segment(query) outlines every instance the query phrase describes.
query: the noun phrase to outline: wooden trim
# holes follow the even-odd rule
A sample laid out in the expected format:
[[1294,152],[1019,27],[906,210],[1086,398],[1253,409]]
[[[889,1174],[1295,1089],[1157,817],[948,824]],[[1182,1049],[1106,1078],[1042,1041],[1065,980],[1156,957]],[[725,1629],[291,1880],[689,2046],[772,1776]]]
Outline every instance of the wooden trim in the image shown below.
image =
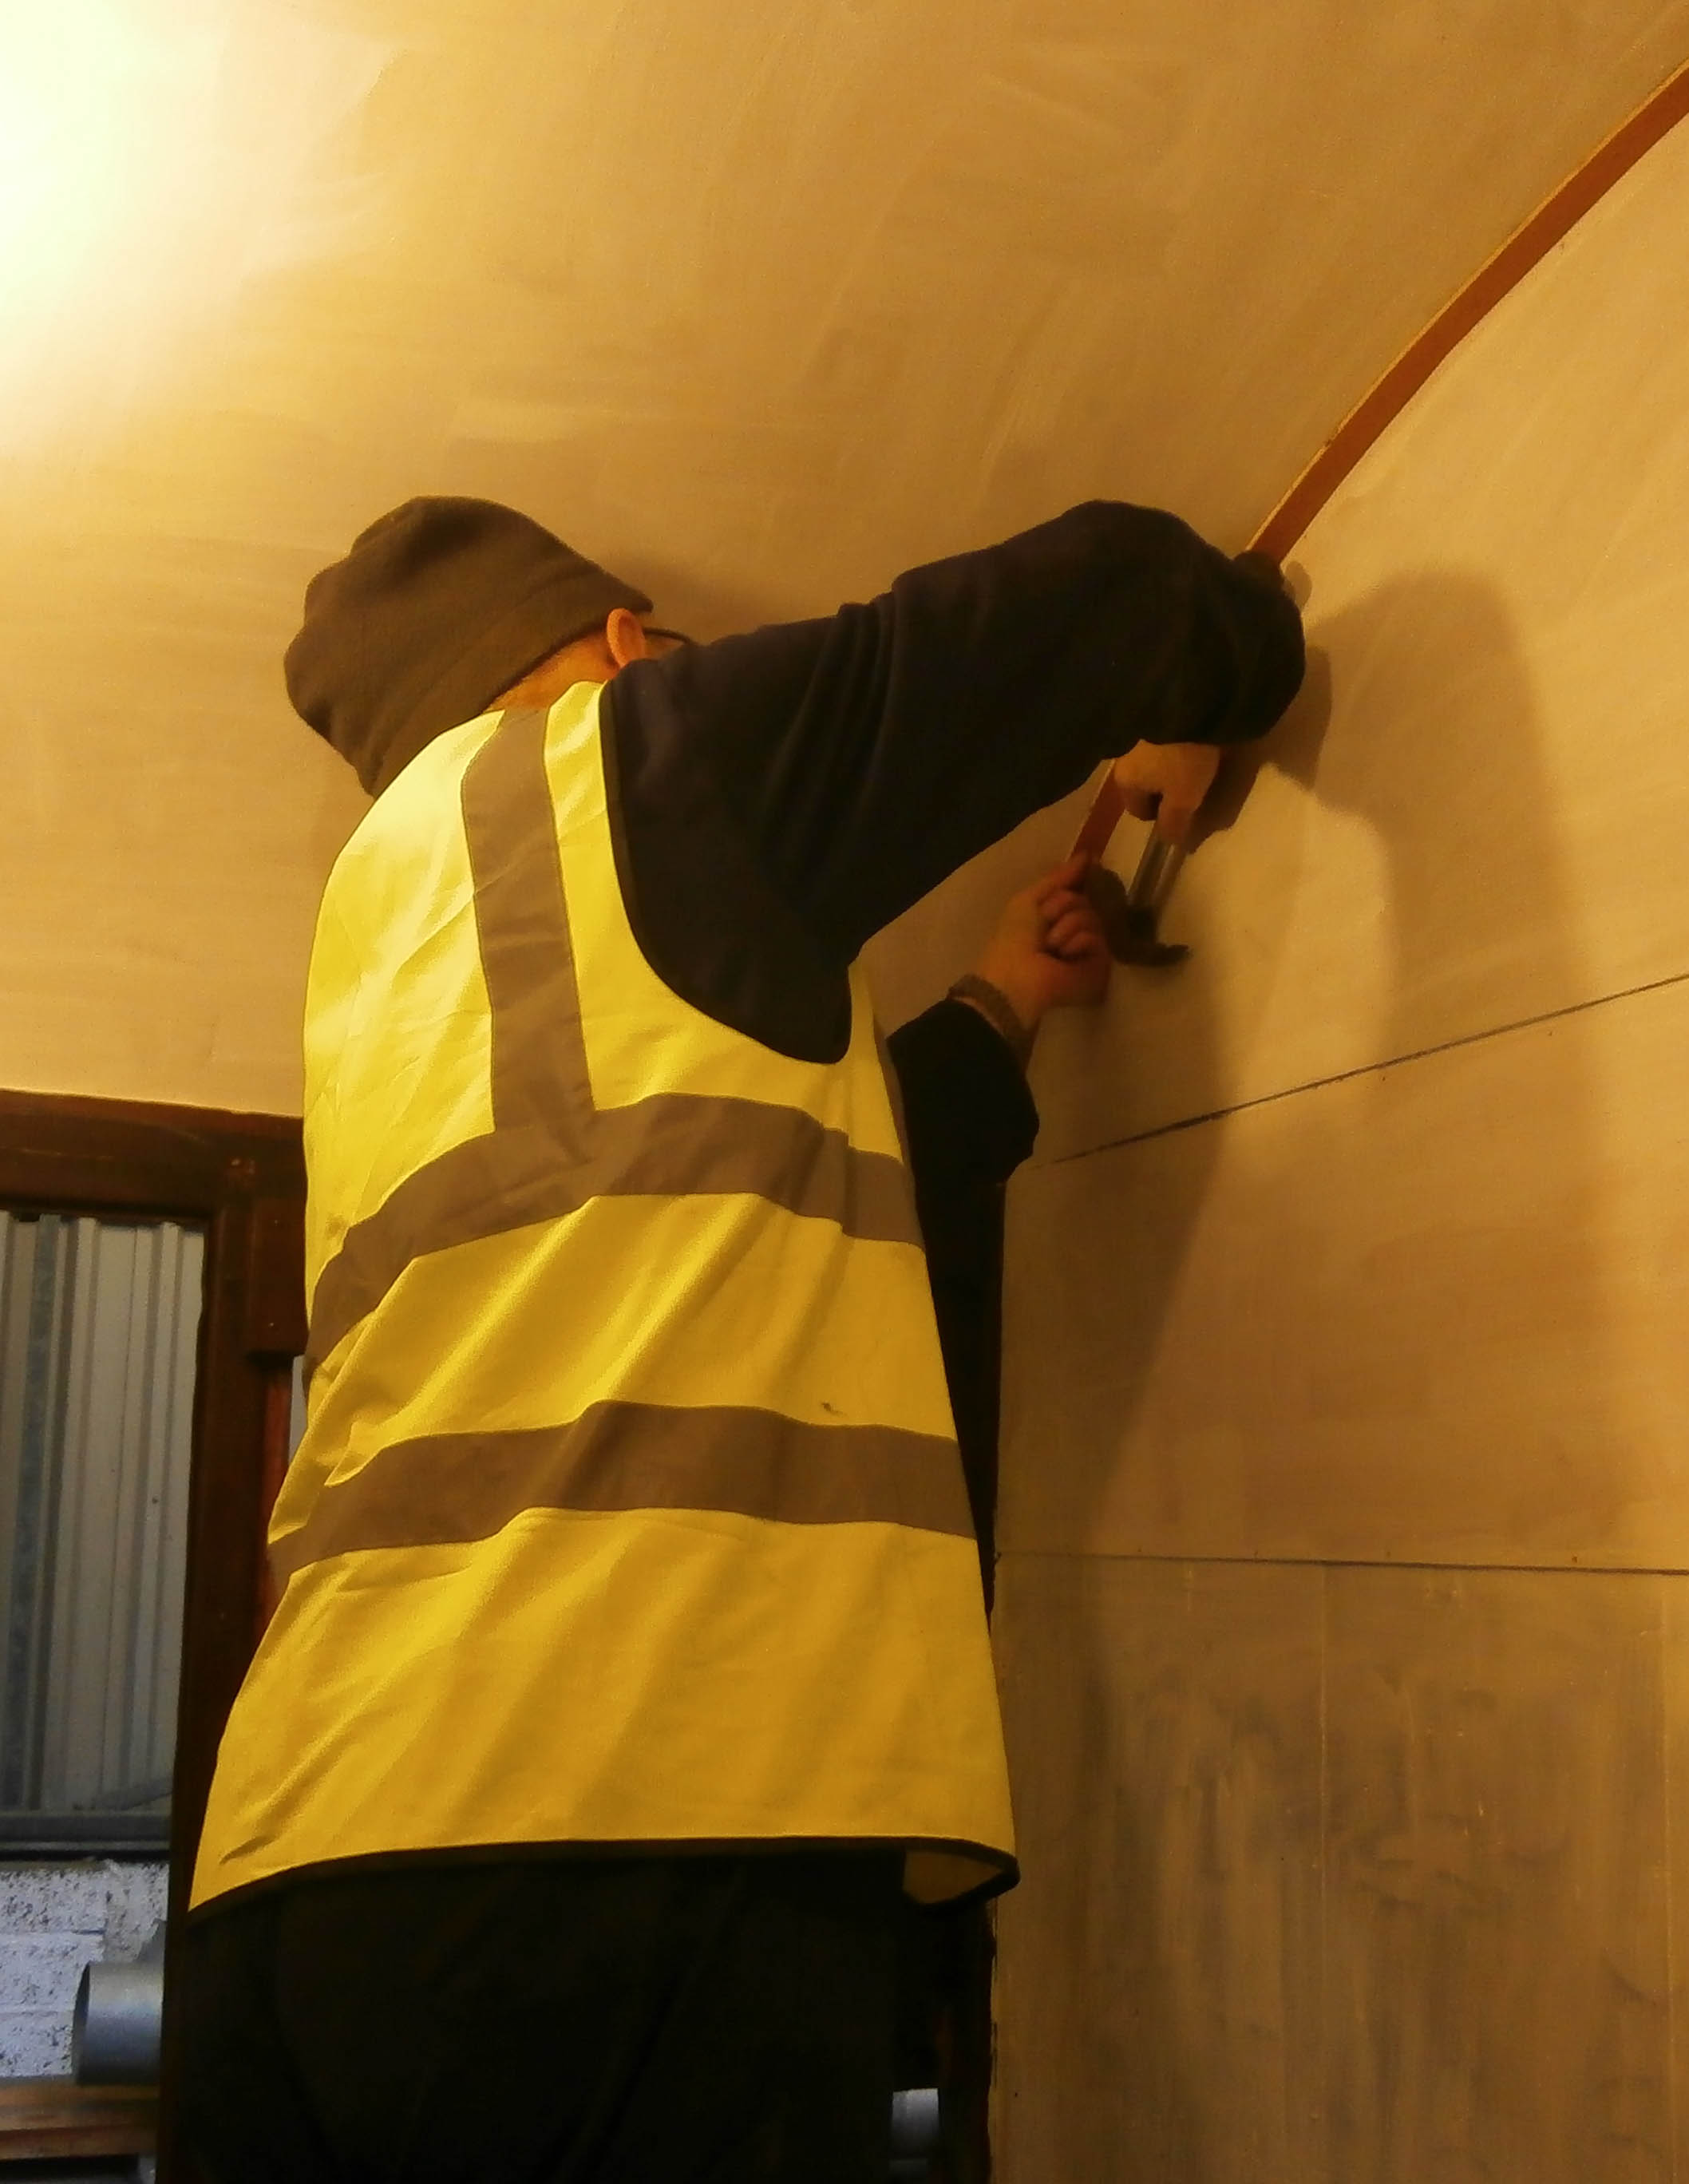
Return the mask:
[[155,2089],[129,2086],[83,2086],[61,2078],[14,2080],[0,2083],[0,2166],[23,2160],[63,2159],[151,2153],[156,2140],[158,2097]]
[[1402,354],[1351,412],[1258,528],[1250,545],[1281,561],[1358,463],[1455,348],[1614,185],[1689,113],[1689,62],[1685,63],[1601,143],[1474,274]]
[[[304,1176],[300,1123],[293,1117],[0,1090],[0,1203],[14,1207],[175,1218],[203,1224],[207,1242],[194,1412],[181,1665],[172,1799],[169,1938],[180,1929],[221,1730],[257,1643],[263,1596],[264,1535],[278,1469],[274,1445],[279,1409],[285,1447],[286,1401],[276,1394],[304,1340],[303,1256]],[[176,2140],[175,2101],[179,2008],[167,1947],[161,2103],[158,2123],[161,2176],[187,2184],[193,2172]]]
[[283,1199],[303,1198],[304,1173],[298,1118],[0,1089],[0,1202],[20,1207],[64,1208],[89,1212],[139,1213],[209,1222],[230,1198],[269,1193]]

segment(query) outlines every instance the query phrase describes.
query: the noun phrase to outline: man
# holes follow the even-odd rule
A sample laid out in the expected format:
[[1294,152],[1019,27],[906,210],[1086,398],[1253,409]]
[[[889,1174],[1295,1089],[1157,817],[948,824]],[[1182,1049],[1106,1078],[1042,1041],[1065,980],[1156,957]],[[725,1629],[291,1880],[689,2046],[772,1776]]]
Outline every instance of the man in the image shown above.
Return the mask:
[[[995,1892],[1015,1879],[1006,1782],[970,1518],[915,1201],[857,957],[862,941],[964,860],[1119,751],[1129,796],[1177,833],[1200,802],[1221,745],[1269,727],[1301,679],[1300,626],[1277,587],[1157,513],[1095,503],[998,547],[910,572],[867,606],[695,647],[647,628],[650,601],[510,510],[432,499],[394,510],[313,582],[287,668],[293,701],[377,798],[331,876],[313,953],[306,1025],[310,1423],[275,1514],[271,1552],[286,1590],[226,1732],[202,1844],[187,1956],[189,2118],[217,2178],[533,2179],[533,2184],[876,2184],[886,2171],[893,1942],[901,1892],[931,1903]],[[929,1232],[1007,1174],[1036,1127],[1015,1062],[1043,1006],[1095,996],[1104,969],[1075,865],[1018,899],[978,973],[895,1039]]]

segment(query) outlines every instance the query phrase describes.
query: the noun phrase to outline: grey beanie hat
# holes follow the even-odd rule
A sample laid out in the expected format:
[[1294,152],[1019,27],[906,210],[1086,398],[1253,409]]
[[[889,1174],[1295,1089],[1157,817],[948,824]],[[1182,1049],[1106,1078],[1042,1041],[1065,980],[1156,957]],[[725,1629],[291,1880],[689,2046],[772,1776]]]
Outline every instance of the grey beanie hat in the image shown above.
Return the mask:
[[375,796],[435,737],[484,711],[493,699],[558,649],[599,627],[617,606],[647,614],[650,599],[566,546],[532,520],[497,503],[464,497],[416,498],[379,519],[358,537],[346,557],[316,574],[306,589],[304,625],[285,655],[286,687],[297,711],[353,766],[367,792]]

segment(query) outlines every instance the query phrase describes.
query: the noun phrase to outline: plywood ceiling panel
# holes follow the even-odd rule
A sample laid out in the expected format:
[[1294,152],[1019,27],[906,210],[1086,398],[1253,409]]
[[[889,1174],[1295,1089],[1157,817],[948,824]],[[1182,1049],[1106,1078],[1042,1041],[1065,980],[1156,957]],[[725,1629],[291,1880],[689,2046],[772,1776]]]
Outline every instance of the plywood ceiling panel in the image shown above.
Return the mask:
[[842,0],[813,9],[592,0],[566,11],[430,0],[63,1],[5,16],[0,120],[8,152],[0,279],[14,307],[0,370],[0,487],[7,499],[0,749],[29,791],[0,817],[0,858],[25,919],[4,988],[0,1076],[13,1084],[285,1107],[298,1100],[295,1019],[315,889],[357,796],[287,715],[274,669],[305,576],[380,509],[417,490],[471,490],[516,500],[655,588],[665,609],[705,630],[834,604],[918,558],[984,540],[1098,491],[1166,502],[1235,541],[1402,341],[1547,188],[1689,49],[1689,0],[1576,0],[1547,17],[1519,0],[1359,12],[1333,0],[1168,12],[1144,0],[1048,12],[1008,0]]

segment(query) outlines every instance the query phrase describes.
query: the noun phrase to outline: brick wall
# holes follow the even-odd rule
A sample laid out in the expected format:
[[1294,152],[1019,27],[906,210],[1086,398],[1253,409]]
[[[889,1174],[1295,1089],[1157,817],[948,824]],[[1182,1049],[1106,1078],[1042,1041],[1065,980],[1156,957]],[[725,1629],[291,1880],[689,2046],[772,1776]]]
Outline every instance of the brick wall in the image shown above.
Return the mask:
[[69,2075],[71,2014],[82,1969],[89,1961],[134,1959],[164,1914],[167,1869],[163,1864],[91,1859],[60,1864],[40,1863],[0,1864],[0,2078]]

